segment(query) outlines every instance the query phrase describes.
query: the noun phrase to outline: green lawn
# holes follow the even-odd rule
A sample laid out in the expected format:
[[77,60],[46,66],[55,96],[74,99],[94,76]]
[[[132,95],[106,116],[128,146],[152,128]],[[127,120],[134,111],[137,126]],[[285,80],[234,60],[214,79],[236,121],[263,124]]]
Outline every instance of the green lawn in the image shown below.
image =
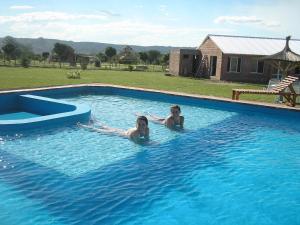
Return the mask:
[[[129,65],[127,64],[112,63],[104,62],[105,63],[101,63],[101,67],[95,67],[94,63],[89,63],[87,66],[88,69],[95,70],[128,70]],[[60,66],[58,62],[46,62],[44,61],[40,62],[36,60],[31,60],[31,68],[60,68]],[[157,65],[132,64],[132,65],[135,69],[136,66],[145,66],[148,68],[144,71],[151,72],[162,72],[165,70],[165,66]],[[0,60],[0,66],[11,67],[18,67],[22,66],[19,60],[16,61],[12,60],[10,62],[6,61]],[[70,64],[68,63],[63,62],[62,64],[61,62],[61,68],[66,69],[70,69]],[[77,63],[77,69],[80,69],[80,65],[81,64]]]
[[[215,82],[208,80],[202,80],[180,77],[169,77],[160,72],[136,72],[118,71],[96,70],[90,70],[82,71],[81,75],[81,79],[68,79],[66,75],[69,70],[64,69],[44,68],[26,68],[0,67],[0,90],[40,87],[71,84],[92,83],[103,83],[120,85],[164,90],[181,92],[221,97],[231,98],[232,88],[251,88],[260,89],[264,87],[263,85],[231,83]],[[259,101],[271,102],[274,100],[274,96],[242,95],[240,99]]]

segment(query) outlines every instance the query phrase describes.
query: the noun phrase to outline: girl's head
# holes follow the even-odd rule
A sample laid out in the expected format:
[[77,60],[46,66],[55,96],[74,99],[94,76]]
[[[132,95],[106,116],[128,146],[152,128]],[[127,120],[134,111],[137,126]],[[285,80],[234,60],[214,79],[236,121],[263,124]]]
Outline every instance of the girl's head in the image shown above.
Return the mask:
[[171,114],[174,116],[179,116],[181,112],[180,106],[176,105],[174,105],[170,107]]
[[139,116],[137,119],[136,123],[136,127],[141,130],[145,130],[148,126],[148,121],[147,117],[143,116]]

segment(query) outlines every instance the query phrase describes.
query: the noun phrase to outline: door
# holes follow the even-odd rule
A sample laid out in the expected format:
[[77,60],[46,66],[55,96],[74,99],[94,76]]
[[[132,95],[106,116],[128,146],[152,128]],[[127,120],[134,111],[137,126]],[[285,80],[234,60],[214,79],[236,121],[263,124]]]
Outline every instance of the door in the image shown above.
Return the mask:
[[217,56],[210,56],[210,66],[209,75],[212,76],[216,76],[216,72],[217,60]]
[[193,60],[192,71],[193,75],[195,75],[199,66],[200,58],[200,56],[198,55],[193,55]]

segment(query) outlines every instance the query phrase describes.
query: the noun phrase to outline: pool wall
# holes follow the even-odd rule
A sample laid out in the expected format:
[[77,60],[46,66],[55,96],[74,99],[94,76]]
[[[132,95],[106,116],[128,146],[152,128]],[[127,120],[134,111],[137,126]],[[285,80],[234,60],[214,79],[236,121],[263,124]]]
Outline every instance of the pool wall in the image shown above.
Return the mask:
[[18,112],[29,113],[36,116],[32,118],[17,119],[8,119],[0,120],[0,131],[1,133],[9,131],[21,131],[46,126],[51,126],[74,123],[79,122],[85,122],[89,120],[91,112],[90,108],[86,106],[82,105],[69,104],[69,103],[62,101],[45,97],[27,94],[14,93],[10,94],[0,95],[0,103],[1,107],[0,114],[6,114],[9,118],[9,114],[18,113]]

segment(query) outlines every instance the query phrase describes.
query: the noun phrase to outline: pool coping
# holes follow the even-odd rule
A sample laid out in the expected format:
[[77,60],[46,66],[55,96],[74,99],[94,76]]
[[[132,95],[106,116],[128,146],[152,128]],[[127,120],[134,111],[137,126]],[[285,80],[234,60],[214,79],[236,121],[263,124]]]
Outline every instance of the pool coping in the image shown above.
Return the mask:
[[7,94],[19,92],[20,93],[24,92],[37,91],[51,90],[68,88],[87,87],[105,87],[125,89],[133,90],[138,91],[142,91],[156,93],[162,93],[171,95],[175,96],[188,97],[196,98],[205,100],[218,101],[226,102],[235,104],[240,105],[247,105],[264,107],[276,109],[282,109],[284,110],[300,112],[300,108],[292,107],[284,105],[277,104],[271,103],[258,102],[243,100],[233,100],[228,98],[211,96],[204,95],[192,94],[180,92],[169,91],[156,89],[151,89],[143,88],[128,86],[110,84],[100,83],[92,83],[90,84],[84,84],[68,85],[64,85],[45,87],[32,88],[20,89],[6,90],[0,91],[0,95],[3,94]]

